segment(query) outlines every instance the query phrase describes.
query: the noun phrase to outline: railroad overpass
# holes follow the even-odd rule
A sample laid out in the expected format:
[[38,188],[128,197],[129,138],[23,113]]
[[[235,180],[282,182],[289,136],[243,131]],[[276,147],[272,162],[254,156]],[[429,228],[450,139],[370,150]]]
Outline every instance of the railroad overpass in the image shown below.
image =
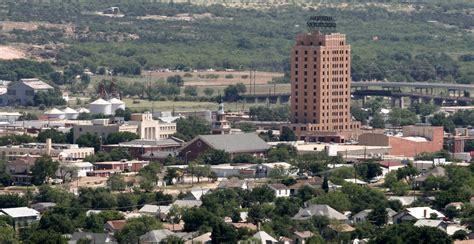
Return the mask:
[[[366,96],[374,96],[391,97],[393,105],[403,107],[403,98],[408,96],[412,101],[425,102],[433,102],[440,105],[445,104],[470,103],[474,103],[474,97],[469,96],[474,90],[474,85],[466,84],[425,83],[417,82],[413,83],[401,82],[352,82],[351,84],[352,94],[354,99],[362,99],[365,101]],[[268,93],[245,94],[241,96],[245,101],[250,103],[257,102],[280,103],[287,103],[290,99],[290,93],[276,93],[271,91],[271,88]]]

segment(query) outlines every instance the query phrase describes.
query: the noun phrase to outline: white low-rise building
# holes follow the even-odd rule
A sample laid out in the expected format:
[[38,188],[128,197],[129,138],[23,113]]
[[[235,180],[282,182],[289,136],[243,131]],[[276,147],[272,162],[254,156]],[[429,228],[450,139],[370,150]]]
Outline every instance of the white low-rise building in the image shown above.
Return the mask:
[[34,209],[26,207],[18,207],[14,208],[6,208],[0,209],[0,213],[2,213],[12,218],[15,224],[15,226],[23,226],[28,225],[40,219],[40,213]]
[[268,184],[268,187],[274,191],[275,195],[275,197],[289,197],[290,195],[290,188],[283,184],[279,183],[274,183],[276,184]]

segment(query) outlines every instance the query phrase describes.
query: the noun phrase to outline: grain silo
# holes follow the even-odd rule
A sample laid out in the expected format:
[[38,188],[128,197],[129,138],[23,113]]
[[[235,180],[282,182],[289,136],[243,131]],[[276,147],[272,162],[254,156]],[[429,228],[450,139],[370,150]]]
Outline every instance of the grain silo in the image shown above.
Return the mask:
[[48,119],[64,119],[65,115],[66,114],[62,111],[58,109],[54,108],[44,113],[47,115]]
[[120,109],[125,110],[125,103],[119,99],[115,98],[110,99],[109,101],[111,104],[111,113],[114,114],[117,109]]
[[111,107],[111,103],[107,101],[100,98],[91,103],[90,104],[89,109],[90,107],[90,113],[93,114],[98,114],[111,115],[112,113]]
[[66,108],[62,110],[65,115],[66,120],[67,119],[71,119],[74,120],[78,118],[79,112],[69,107],[66,107]]

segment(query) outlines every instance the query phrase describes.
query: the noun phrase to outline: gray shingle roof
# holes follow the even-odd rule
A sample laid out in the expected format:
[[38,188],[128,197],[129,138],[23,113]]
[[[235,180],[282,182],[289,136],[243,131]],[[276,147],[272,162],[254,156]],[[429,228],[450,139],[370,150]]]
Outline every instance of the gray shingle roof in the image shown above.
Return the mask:
[[329,219],[344,220],[344,221],[348,219],[346,216],[327,205],[311,205],[305,208],[300,208],[299,212],[292,218],[298,220],[303,220],[311,218],[313,216],[325,216],[329,218]]
[[246,133],[244,134],[235,134],[213,135],[201,135],[197,138],[199,138],[214,149],[223,150],[230,153],[249,152],[263,151],[268,149],[271,147],[255,133]]

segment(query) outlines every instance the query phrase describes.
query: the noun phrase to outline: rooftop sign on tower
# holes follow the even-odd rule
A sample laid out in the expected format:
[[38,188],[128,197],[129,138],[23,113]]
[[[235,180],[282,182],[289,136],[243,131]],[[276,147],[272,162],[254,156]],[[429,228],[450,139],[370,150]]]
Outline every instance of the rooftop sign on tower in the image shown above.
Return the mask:
[[318,31],[323,33],[330,32],[336,29],[336,23],[335,19],[331,16],[311,16],[307,22],[307,26],[310,32],[314,32]]

